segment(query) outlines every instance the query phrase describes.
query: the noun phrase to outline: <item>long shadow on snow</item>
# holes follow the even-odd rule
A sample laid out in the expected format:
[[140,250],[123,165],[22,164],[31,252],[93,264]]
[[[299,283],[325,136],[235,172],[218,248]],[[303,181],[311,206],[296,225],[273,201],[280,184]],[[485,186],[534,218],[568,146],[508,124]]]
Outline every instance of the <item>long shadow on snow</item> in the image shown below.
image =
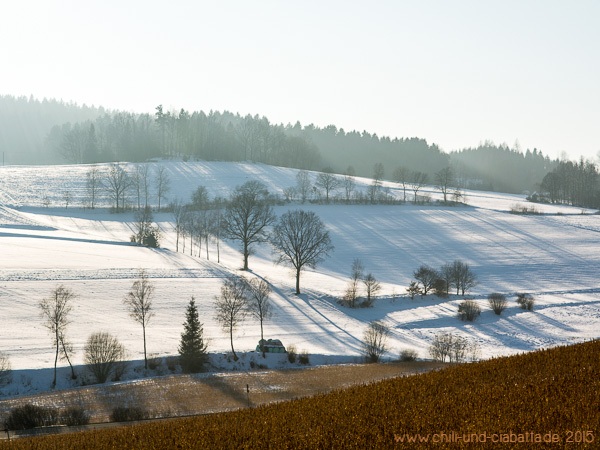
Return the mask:
[[[336,329],[341,333],[349,338],[349,341],[342,339],[336,335],[332,334],[330,329],[317,322],[304,310],[293,301],[287,300],[287,305],[292,306],[307,319],[309,323],[320,328],[329,338],[333,339],[345,347],[349,346],[352,341],[358,345],[353,346],[356,350],[360,348],[361,340],[357,338],[334,322],[313,306],[310,302],[307,294],[301,294],[299,295],[294,295],[297,300],[302,300],[308,309],[311,310],[323,319],[327,324]],[[288,296],[279,288],[273,287],[273,292],[280,296],[283,299],[288,299]],[[300,334],[302,330],[298,330]]]
[[128,242],[118,241],[98,240],[92,239],[74,238],[55,236],[36,235],[17,233],[6,232],[0,231],[0,237],[32,238],[35,239],[56,240],[61,241],[77,242],[99,244],[109,245],[124,246],[140,246],[134,243]]

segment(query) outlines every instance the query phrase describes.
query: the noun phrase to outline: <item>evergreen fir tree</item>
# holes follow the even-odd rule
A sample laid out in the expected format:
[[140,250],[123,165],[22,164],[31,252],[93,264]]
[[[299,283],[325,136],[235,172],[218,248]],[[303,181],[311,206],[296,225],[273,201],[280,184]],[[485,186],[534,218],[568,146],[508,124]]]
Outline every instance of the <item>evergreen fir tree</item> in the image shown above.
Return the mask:
[[199,320],[198,312],[195,303],[194,297],[192,297],[186,311],[186,320],[184,324],[184,332],[182,333],[179,347],[180,359],[180,364],[184,373],[195,373],[203,371],[204,365],[208,360],[207,345],[203,337],[203,327]]

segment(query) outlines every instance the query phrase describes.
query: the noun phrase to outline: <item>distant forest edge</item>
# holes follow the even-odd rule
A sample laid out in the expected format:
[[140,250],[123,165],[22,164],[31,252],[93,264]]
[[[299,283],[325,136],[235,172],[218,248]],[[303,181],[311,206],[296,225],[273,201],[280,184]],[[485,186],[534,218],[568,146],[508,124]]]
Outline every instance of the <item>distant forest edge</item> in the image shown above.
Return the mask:
[[[435,174],[447,167],[452,167],[457,183],[466,188],[517,193],[545,190],[540,200],[577,204],[584,200],[587,206],[598,206],[598,173],[594,164],[588,161],[572,162],[552,160],[536,149],[523,151],[488,142],[477,147],[443,153],[437,145],[420,138],[394,138],[356,131],[346,131],[333,125],[320,128],[310,124],[273,124],[265,117],[235,114],[227,111],[165,111],[161,105],[157,106],[154,114],[117,111],[54,100],[0,96],[0,150],[5,164],[49,164],[127,161],[136,162],[158,157],[228,161],[252,161],[298,169],[321,170],[326,167],[337,173],[348,173],[349,169],[356,175],[372,177],[374,164],[381,163],[386,171],[383,178],[393,180],[396,169],[401,167],[410,173],[425,173],[430,180],[435,180]],[[577,186],[569,174],[581,175],[585,180]],[[582,186],[593,189],[581,196]],[[550,173],[559,174],[547,180]]]

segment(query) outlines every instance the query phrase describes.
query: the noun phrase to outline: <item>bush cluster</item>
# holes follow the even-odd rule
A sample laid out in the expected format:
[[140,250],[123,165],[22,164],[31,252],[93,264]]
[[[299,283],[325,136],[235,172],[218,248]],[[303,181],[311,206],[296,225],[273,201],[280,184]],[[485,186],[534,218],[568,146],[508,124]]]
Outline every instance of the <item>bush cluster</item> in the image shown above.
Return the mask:
[[115,422],[119,422],[136,421],[148,419],[150,416],[148,412],[143,408],[135,406],[119,406],[112,409],[110,417],[111,421]]
[[46,426],[63,425],[72,426],[85,425],[89,423],[90,417],[88,413],[82,408],[76,407],[69,408],[63,411],[50,407],[45,407],[32,404],[27,404],[13,408],[10,412],[5,422],[5,427],[10,430],[23,430]]
[[524,293],[520,293],[518,294],[517,295],[517,300],[516,300],[520,307],[525,310],[532,311],[534,306],[535,300],[530,294]]
[[481,309],[475,301],[471,300],[465,300],[459,304],[458,310],[458,314],[459,318],[463,321],[474,321],[481,313]]

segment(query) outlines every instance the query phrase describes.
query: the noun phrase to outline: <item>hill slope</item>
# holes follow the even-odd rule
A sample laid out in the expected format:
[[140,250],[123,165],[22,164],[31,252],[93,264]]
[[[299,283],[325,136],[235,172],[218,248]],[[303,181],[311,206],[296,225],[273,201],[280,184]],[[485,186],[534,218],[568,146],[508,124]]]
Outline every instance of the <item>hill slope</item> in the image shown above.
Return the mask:
[[[509,215],[510,206],[524,199],[518,196],[469,192],[466,207],[403,205],[345,205],[291,204],[275,207],[278,215],[289,209],[302,208],[316,212],[328,226],[336,251],[315,270],[307,270],[302,276],[303,295],[293,296],[294,279],[287,268],[273,265],[270,245],[258,246],[250,260],[251,276],[267,277],[273,284],[274,317],[266,325],[266,334],[312,354],[314,362],[339,361],[339,354],[351,361],[360,355],[362,337],[369,320],[382,320],[392,329],[388,357],[395,358],[400,349],[415,349],[421,358],[428,357],[428,347],[435,333],[448,330],[477,342],[482,358],[504,355],[597,337],[600,326],[600,287],[596,279],[600,269],[599,216],[581,214],[581,210],[548,206],[539,207],[548,214],[531,216]],[[4,167],[0,171],[0,314],[3,318],[1,351],[8,353],[15,369],[49,368],[54,363],[51,341],[39,318],[37,303],[61,282],[79,294],[68,333],[75,349],[75,364],[83,363],[83,343],[91,331],[104,330],[117,334],[135,360],[142,356],[141,328],[129,318],[122,301],[141,267],[146,269],[156,287],[155,316],[148,329],[148,352],[163,355],[176,354],[187,302],[195,295],[212,352],[228,351],[228,338],[214,319],[213,301],[225,276],[240,272],[241,259],[236,242],[222,243],[219,264],[214,243],[199,256],[175,252],[172,218],[168,212],[154,215],[164,235],[162,248],[155,250],[128,245],[134,213],[110,214],[106,209],[84,210],[86,166]],[[156,162],[164,167],[171,178],[170,198],[187,202],[197,186],[204,184],[212,195],[226,196],[234,187],[250,179],[260,179],[276,194],[295,184],[295,170],[253,164],[182,162]],[[436,267],[459,258],[468,263],[479,278],[477,287],[467,296],[479,303],[484,311],[476,323],[460,322],[456,317],[457,306],[464,296],[407,299],[405,291],[417,266],[427,264]],[[361,258],[366,270],[383,283],[378,302],[372,309],[348,309],[335,302],[344,292],[353,258]],[[259,337],[259,325],[249,320],[235,335],[236,350],[253,350]],[[486,296],[495,290],[509,295],[509,309],[501,316],[494,315],[487,305]],[[535,312],[521,311],[511,296],[524,290],[536,296]],[[50,381],[34,379],[27,388],[21,384],[4,389],[4,393],[20,393],[42,388]],[[73,193],[70,207],[64,208],[63,193],[66,188]],[[402,198],[399,186],[387,182],[390,194]],[[366,189],[371,180],[357,179],[358,189]],[[50,207],[43,207],[42,193],[47,193]],[[58,386],[69,386],[69,380],[61,379]]]

